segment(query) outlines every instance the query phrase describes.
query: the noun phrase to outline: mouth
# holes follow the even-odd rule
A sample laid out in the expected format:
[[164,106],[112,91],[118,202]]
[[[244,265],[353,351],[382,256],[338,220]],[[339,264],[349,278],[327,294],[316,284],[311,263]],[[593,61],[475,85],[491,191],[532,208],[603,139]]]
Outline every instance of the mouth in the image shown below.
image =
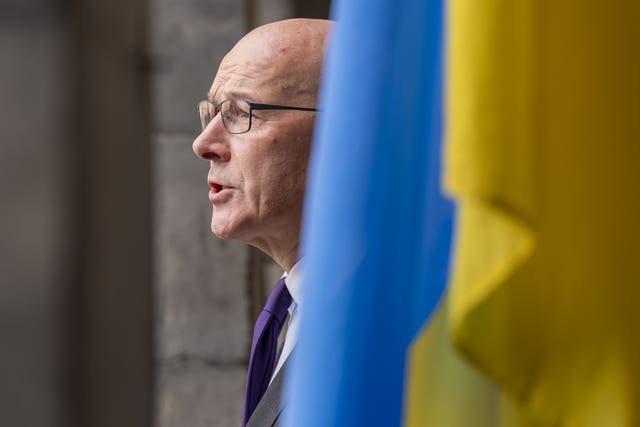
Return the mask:
[[213,181],[208,181],[208,183],[213,193],[218,193],[226,189],[231,189],[232,187]]
[[220,203],[227,200],[230,196],[230,191],[226,191],[234,188],[217,182],[211,181],[207,181],[210,187],[209,198],[211,202],[215,204]]

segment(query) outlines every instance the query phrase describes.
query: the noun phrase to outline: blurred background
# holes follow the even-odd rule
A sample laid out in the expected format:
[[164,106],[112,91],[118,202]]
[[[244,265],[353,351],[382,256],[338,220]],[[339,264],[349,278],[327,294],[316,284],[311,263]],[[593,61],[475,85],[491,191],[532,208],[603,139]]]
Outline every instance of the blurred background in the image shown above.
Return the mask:
[[328,17],[330,0],[84,0],[0,0],[0,133],[2,152],[0,156],[0,235],[0,426],[130,426],[187,427],[236,425],[240,421],[251,329],[269,288],[282,272],[257,251],[238,243],[219,241],[209,233],[210,206],[207,198],[206,163],[197,159],[190,148],[199,128],[195,105],[206,94],[222,57],[245,32],[264,23],[291,17]]

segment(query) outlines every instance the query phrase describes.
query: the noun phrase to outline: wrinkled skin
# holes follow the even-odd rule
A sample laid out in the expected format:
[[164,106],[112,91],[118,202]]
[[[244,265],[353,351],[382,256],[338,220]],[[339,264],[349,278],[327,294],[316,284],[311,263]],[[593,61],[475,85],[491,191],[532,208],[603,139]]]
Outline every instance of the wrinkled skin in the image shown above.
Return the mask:
[[[260,249],[272,257],[287,272],[297,260],[306,174],[316,112],[266,110],[253,112],[251,131],[236,135],[227,133],[219,116],[213,119],[193,143],[193,150],[201,158],[209,162],[210,168],[207,179],[211,188],[209,196],[212,203],[211,231],[218,237],[243,241]],[[208,95],[210,101],[217,102],[238,96],[257,103],[316,108],[324,45],[329,28],[329,21],[294,19],[266,25],[258,28],[247,35],[227,54],[221,63]]]

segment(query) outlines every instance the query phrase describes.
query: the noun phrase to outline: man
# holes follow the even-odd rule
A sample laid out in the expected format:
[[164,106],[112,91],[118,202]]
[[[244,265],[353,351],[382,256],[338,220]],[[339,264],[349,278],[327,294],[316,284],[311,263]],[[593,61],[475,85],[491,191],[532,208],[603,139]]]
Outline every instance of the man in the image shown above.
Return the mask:
[[[276,285],[255,326],[248,373],[243,424],[251,426],[270,426],[276,424],[283,405],[280,401],[283,367],[295,343],[299,319],[300,272],[299,261],[300,230],[307,168],[314,123],[324,46],[329,28],[329,21],[301,19],[294,19],[261,26],[245,36],[224,58],[208,94],[208,99],[198,104],[203,130],[193,144],[194,153],[210,163],[208,178],[212,208],[211,230],[217,237],[242,241],[258,248],[270,256],[286,273]],[[278,356],[276,342],[288,313],[290,317],[284,344]]]

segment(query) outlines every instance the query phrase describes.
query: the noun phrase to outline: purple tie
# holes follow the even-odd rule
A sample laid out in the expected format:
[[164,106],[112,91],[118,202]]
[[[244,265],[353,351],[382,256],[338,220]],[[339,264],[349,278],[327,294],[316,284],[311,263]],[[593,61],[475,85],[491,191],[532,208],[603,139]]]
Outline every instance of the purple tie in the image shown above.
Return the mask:
[[274,368],[277,349],[277,340],[285,320],[288,308],[292,302],[292,298],[285,285],[285,279],[281,278],[276,284],[269,297],[264,308],[257,319],[254,329],[245,396],[245,404],[243,420],[243,426],[246,424],[268,387]]

